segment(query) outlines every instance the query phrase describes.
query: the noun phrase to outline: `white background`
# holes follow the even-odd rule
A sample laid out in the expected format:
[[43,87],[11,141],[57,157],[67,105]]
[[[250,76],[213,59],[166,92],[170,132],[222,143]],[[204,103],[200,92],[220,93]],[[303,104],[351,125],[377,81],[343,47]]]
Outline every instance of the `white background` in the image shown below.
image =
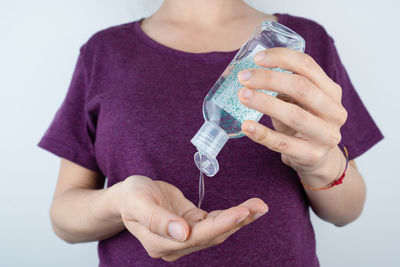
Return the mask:
[[[96,31],[110,26],[132,21],[150,14],[160,5],[161,1],[129,0],[90,0],[48,1],[0,0],[0,173],[1,177],[0,196],[0,262],[2,266],[96,266],[98,262],[95,243],[68,245],[52,234],[48,212],[58,172],[59,158],[35,146],[47,128],[66,93],[78,54],[79,47]],[[337,228],[312,216],[317,238],[318,255],[322,266],[400,266],[399,254],[400,222],[400,181],[397,167],[399,144],[399,76],[398,72],[400,40],[399,19],[400,4],[395,0],[381,0],[291,1],[287,0],[273,1],[252,0],[248,2],[266,13],[279,12],[308,17],[322,24],[334,38],[342,59],[364,103],[385,135],[384,140],[357,160],[359,168],[364,175],[368,188],[367,203],[363,214],[357,221],[343,228]]]

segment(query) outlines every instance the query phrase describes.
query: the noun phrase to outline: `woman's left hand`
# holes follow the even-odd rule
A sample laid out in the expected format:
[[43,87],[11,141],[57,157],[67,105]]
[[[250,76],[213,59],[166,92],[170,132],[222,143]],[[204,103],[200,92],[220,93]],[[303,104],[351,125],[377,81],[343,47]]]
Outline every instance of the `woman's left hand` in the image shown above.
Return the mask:
[[[263,113],[271,117],[275,130],[250,120],[243,122],[242,127],[243,133],[253,140],[281,154],[282,161],[296,170],[299,175],[310,186],[322,187],[339,177],[344,168],[345,158],[337,145],[341,139],[340,129],[347,119],[347,112],[341,103],[342,93],[341,87],[328,77],[321,67],[307,54],[285,48],[272,48],[258,53],[255,57],[256,64],[263,67],[273,68],[278,67],[293,72],[294,74],[284,73],[266,69],[250,69],[241,71],[238,76],[239,80],[245,87],[239,91],[239,99],[243,105]],[[254,89],[262,89],[276,92],[280,95],[276,98]]]

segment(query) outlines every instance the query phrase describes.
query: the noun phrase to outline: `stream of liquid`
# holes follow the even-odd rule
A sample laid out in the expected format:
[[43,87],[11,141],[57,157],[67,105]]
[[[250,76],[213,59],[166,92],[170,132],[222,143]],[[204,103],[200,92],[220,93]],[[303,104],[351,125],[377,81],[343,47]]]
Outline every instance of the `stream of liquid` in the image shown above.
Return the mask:
[[200,168],[199,185],[199,195],[198,208],[201,208],[201,205],[203,201],[204,197],[205,190],[204,179],[203,168],[202,155],[200,155]]

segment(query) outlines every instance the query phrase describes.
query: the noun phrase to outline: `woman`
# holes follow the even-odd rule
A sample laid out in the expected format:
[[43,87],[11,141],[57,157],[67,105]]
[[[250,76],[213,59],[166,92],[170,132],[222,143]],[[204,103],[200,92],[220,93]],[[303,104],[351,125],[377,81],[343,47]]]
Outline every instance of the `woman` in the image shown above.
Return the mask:
[[[55,233],[64,240],[72,243],[99,240],[100,266],[150,266],[171,263],[181,266],[318,266],[314,235],[309,216],[309,205],[320,218],[339,226],[348,224],[360,215],[365,199],[365,184],[353,160],[383,138],[358,97],[339,58],[332,39],[321,26],[311,20],[282,14],[268,15],[253,9],[241,0],[165,0],[160,9],[148,18],[107,29],[95,34],[82,48],[67,96],[39,146],[62,157],[59,178],[51,210],[51,219]],[[201,107],[203,98],[256,26],[265,20],[278,21],[302,35],[306,41],[306,54],[281,48],[258,52],[254,60],[262,67],[282,67],[296,74],[285,74],[263,69],[241,71],[238,77],[243,86],[238,95],[242,104],[266,114],[258,123],[247,121],[242,124],[243,132],[249,137],[230,141],[218,156],[222,167],[215,179],[207,179],[207,191],[203,211],[192,204],[197,200],[197,173],[192,156],[196,149],[189,142],[203,122]],[[256,91],[255,88],[272,90],[291,97],[277,99]],[[339,143],[350,151],[349,165]],[[107,188],[103,188],[107,176]]]

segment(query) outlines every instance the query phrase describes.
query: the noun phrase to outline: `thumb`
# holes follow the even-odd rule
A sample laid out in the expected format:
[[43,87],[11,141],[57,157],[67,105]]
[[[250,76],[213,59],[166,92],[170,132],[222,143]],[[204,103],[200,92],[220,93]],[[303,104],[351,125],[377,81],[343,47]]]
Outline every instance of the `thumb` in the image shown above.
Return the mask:
[[139,222],[149,230],[153,233],[161,236],[174,239],[180,241],[184,241],[188,238],[189,234],[189,227],[187,222],[181,217],[169,210],[159,205],[154,199],[154,198],[146,194],[144,194],[137,198],[136,204],[134,208],[134,214],[133,219]]

